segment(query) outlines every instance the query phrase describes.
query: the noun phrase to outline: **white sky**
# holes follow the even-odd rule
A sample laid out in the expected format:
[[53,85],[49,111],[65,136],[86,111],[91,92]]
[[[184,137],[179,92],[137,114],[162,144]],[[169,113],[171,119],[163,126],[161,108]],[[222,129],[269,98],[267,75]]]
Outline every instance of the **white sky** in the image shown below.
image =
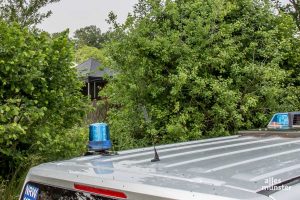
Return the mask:
[[124,22],[126,18],[128,13],[133,11],[133,7],[139,0],[61,0],[60,2],[48,5],[42,10],[50,10],[54,13],[50,17],[44,20],[38,27],[42,29],[51,33],[60,32],[68,28],[69,28],[71,33],[80,28],[91,25],[95,25],[101,29],[103,33],[108,30],[109,26],[105,20],[108,18],[109,11],[113,11],[118,17],[118,22]]
[[[58,3],[55,3],[47,6],[44,10],[52,10],[53,14],[42,23],[38,27],[50,33],[59,32],[69,28],[71,33],[80,28],[91,25],[95,25],[101,29],[103,33],[108,30],[109,26],[106,22],[107,17],[109,12],[112,11],[118,16],[118,21],[122,23],[126,18],[128,13],[133,11],[133,7],[137,2],[139,0],[62,0]],[[288,2],[288,0],[280,0],[284,3]]]

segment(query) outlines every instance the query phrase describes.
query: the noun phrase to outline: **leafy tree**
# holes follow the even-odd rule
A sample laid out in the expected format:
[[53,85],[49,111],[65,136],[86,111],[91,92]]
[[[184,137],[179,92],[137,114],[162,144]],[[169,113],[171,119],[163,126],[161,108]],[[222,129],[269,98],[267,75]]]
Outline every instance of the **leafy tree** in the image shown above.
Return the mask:
[[277,4],[281,11],[282,10],[283,10],[287,12],[292,15],[299,30],[300,30],[300,1],[298,0],[289,0],[289,3],[285,5],[283,5],[279,2],[277,0]]
[[[287,62],[283,65],[284,69],[289,70],[291,79],[289,79],[289,82],[293,83],[295,86],[299,87],[300,85],[300,49],[298,48],[300,44],[299,36],[300,26],[300,1],[298,0],[289,0],[289,3],[285,4],[278,0],[272,0],[272,2],[274,2],[279,13],[280,14],[286,13],[287,14],[292,16],[296,25],[298,29],[297,33],[294,34],[294,39],[291,41],[292,43],[289,50],[289,59],[285,61]],[[284,23],[288,23],[285,21],[281,22]]]
[[281,0],[270,0],[275,3],[276,7],[276,9],[280,12],[285,12],[291,15],[293,18],[297,26],[299,32],[300,30],[300,0],[288,0],[288,2],[284,3],[283,4]]
[[40,9],[44,7],[49,4],[60,1],[61,0],[1,0],[0,3],[0,17],[5,20],[9,22],[18,22],[22,27],[26,27],[33,26],[42,22],[45,18],[49,17],[52,13],[51,11],[47,11],[46,13],[40,13]]
[[77,63],[81,63],[89,59],[89,58],[93,58],[100,62],[104,63],[106,60],[105,56],[104,55],[104,49],[98,49],[95,47],[85,46],[83,46],[76,50],[75,55],[75,62]]
[[[112,79],[102,93],[109,98],[110,103],[117,106],[110,110],[109,119],[115,144],[122,149],[127,146],[144,145],[156,140],[163,143],[232,134],[241,129],[264,126],[272,113],[276,111],[292,110],[299,107],[297,96],[291,91],[291,87],[286,80],[290,76],[287,66],[293,41],[298,39],[294,37],[296,29],[291,17],[285,14],[279,15],[274,14],[272,5],[266,1],[254,0],[198,0],[188,1],[184,0],[166,1],[140,0],[134,12],[123,25],[116,25],[107,53],[111,61],[111,67],[120,73]],[[152,123],[145,123],[143,109],[147,108]],[[112,18],[111,24],[116,24]]]
[[98,48],[102,48],[104,43],[107,41],[107,34],[101,32],[100,28],[97,27],[93,25],[76,30],[74,36],[76,42],[79,46],[83,46],[85,45]]
[[[76,151],[78,142],[82,137],[78,132],[72,131],[72,135],[68,130],[72,129],[75,125],[80,124],[86,111],[87,105],[84,98],[81,94],[81,83],[77,77],[77,73],[74,68],[71,68],[73,60],[73,44],[69,41],[67,32],[63,33],[58,37],[52,38],[45,32],[39,33],[35,33],[14,23],[10,25],[0,20],[0,121],[0,175],[7,175],[15,170],[18,165],[25,162],[27,158],[33,154],[47,155],[46,159],[52,159],[62,157],[66,154],[65,149]],[[51,151],[51,155],[47,153]]]

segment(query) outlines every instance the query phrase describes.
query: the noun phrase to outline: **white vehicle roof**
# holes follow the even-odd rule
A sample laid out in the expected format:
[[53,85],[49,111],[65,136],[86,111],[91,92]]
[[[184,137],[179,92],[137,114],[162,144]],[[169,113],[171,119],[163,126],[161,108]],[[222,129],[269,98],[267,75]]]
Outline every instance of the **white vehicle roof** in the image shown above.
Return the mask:
[[[80,157],[65,161],[53,162],[40,165],[31,169],[26,180],[44,184],[47,184],[69,189],[74,189],[74,183],[77,183],[122,191],[132,200],[169,199],[191,200],[195,199],[204,200],[208,199],[215,200],[243,199],[262,200],[270,199],[269,195],[277,199],[287,199],[282,197],[276,197],[288,191],[270,192],[265,189],[271,186],[300,176],[300,138],[265,137],[241,136],[230,136],[182,143],[158,146],[156,148],[160,158],[159,162],[151,162],[154,156],[153,147],[118,152],[118,155],[106,156],[97,155]],[[288,192],[294,195],[297,190]]]

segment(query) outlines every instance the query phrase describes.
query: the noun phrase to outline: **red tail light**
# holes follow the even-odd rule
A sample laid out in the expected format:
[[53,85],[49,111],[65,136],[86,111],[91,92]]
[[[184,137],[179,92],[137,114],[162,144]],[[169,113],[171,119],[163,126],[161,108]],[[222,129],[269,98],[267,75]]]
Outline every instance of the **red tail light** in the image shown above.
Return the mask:
[[76,184],[74,184],[74,188],[78,190],[79,190],[96,194],[103,195],[103,196],[116,198],[127,199],[127,195],[125,193],[111,190],[99,188],[92,187],[84,185]]

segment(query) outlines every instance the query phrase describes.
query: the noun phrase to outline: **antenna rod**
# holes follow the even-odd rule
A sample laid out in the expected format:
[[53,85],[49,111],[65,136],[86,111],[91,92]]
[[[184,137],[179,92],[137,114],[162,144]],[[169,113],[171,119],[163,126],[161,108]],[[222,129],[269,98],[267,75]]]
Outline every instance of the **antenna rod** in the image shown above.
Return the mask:
[[[151,161],[151,162],[155,162],[160,161],[160,160],[159,156],[155,147],[155,139],[153,135],[152,134],[153,140],[154,153],[154,157]],[[150,120],[147,110],[145,106],[142,106],[142,109],[146,123],[147,123],[149,126],[151,122],[151,118]]]
[[155,144],[154,146],[154,150],[155,154],[154,159],[151,160],[151,162],[155,162],[160,161],[160,160],[159,156],[155,147]]

